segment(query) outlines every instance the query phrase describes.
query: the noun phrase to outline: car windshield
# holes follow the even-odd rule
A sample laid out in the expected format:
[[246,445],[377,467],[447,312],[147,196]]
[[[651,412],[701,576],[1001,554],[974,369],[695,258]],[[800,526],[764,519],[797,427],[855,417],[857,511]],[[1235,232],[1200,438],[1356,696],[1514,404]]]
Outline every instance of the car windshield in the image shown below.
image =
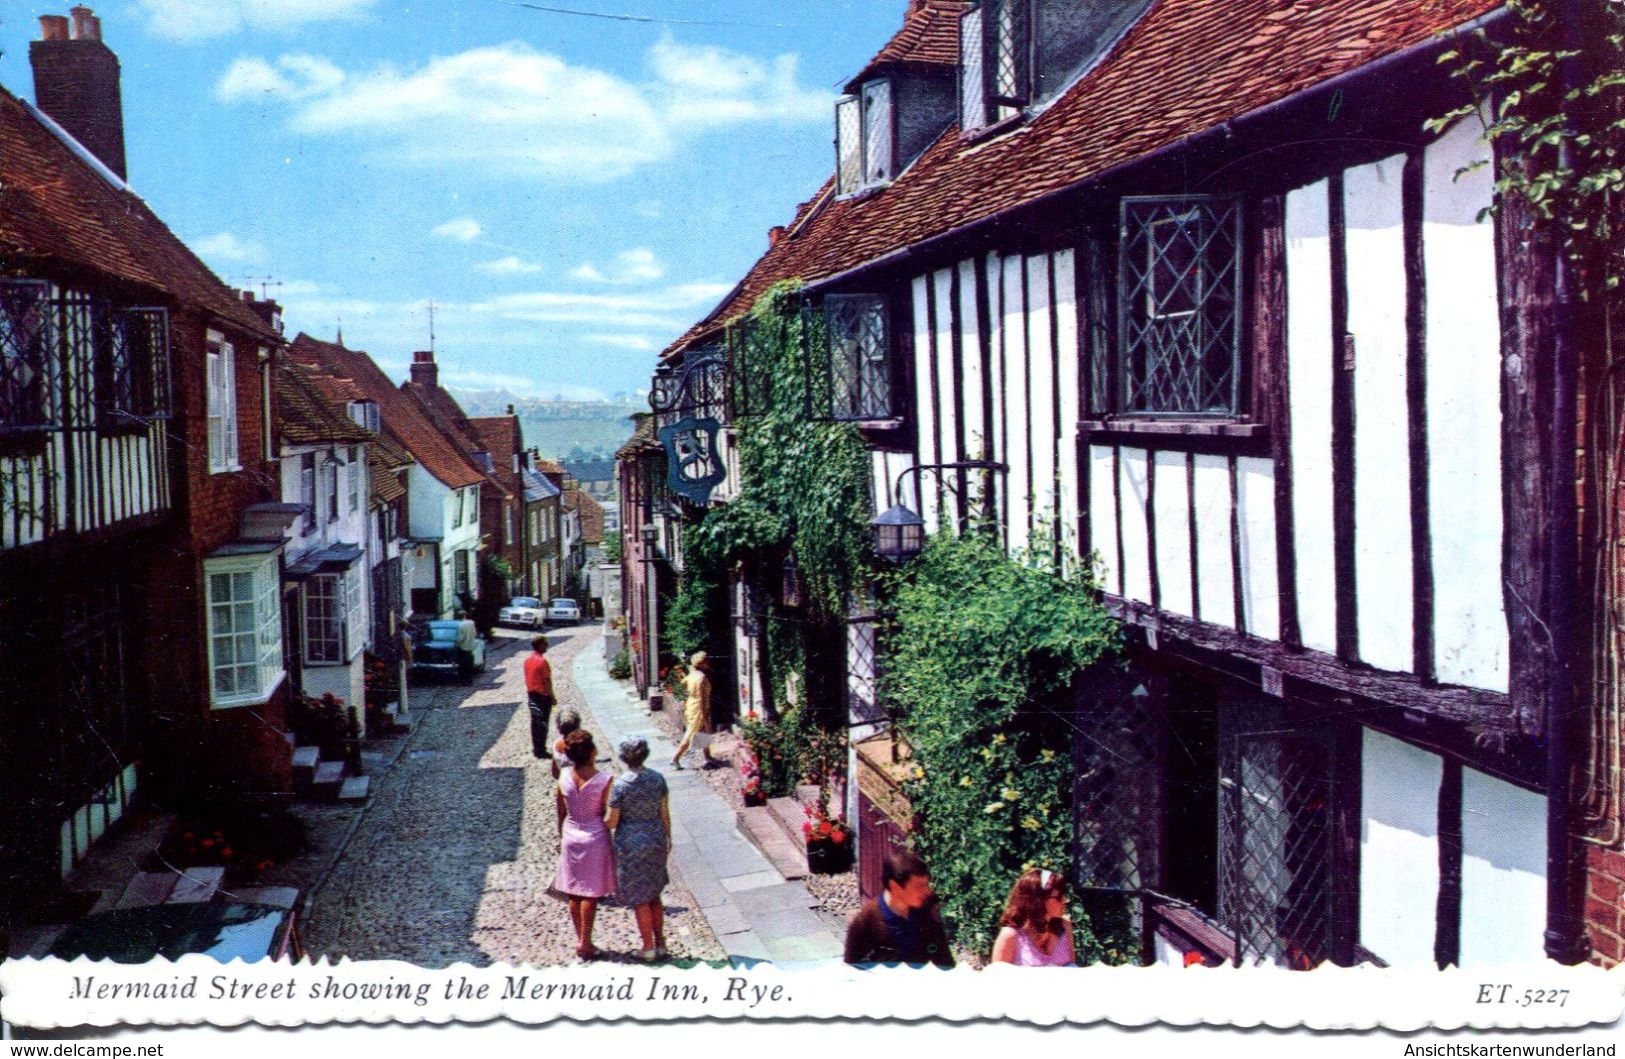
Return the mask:
[[168,904],[111,912],[84,920],[70,928],[53,945],[49,954],[65,959],[87,956],[92,959],[109,959],[119,963],[144,963],[156,956],[175,959],[188,953],[202,953],[225,963],[237,957],[249,962],[270,956],[289,913],[285,909],[258,905],[205,903],[197,904]]
[[552,606],[556,608],[565,608],[574,607],[576,604],[573,599],[565,598],[556,598],[551,601]]
[[510,607],[514,609],[527,608],[532,609],[541,607],[541,602],[538,598],[532,597],[513,597],[510,602]]

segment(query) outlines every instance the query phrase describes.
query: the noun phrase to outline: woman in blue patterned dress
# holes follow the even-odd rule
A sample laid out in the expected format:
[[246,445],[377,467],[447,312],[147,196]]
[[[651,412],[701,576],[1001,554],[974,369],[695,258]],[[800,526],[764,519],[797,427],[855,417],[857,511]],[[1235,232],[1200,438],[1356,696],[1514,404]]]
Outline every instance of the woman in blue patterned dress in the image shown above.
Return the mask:
[[607,824],[614,834],[618,902],[633,906],[644,949],[637,956],[647,962],[666,956],[661,892],[668,882],[667,860],[671,847],[671,830],[667,784],[662,775],[644,766],[650,750],[644,738],[633,736],[620,743],[619,755],[630,771],[616,778],[609,795]]

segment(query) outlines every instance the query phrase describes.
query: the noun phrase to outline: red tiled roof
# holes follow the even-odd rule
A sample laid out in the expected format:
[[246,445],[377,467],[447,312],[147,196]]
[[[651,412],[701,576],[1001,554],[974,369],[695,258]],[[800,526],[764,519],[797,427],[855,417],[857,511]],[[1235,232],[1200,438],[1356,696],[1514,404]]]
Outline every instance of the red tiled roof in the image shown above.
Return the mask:
[[481,447],[492,455],[494,468],[493,477],[497,478],[508,493],[515,498],[523,497],[525,489],[521,472],[514,470],[514,455],[522,451],[522,434],[517,416],[504,416],[472,418],[468,420],[480,440]]
[[855,92],[861,81],[889,69],[925,66],[956,66],[959,60],[959,20],[970,8],[969,0],[910,0],[902,28],[847,86],[847,92]]
[[[430,421],[445,434],[448,439],[470,455],[470,459],[478,467],[478,461],[473,459],[473,453],[480,451],[490,452],[480,434],[452,396],[440,386],[425,386],[409,379],[401,385],[402,391],[419,404]],[[482,471],[485,479],[505,496],[512,495],[512,489],[496,472],[488,473]]]
[[1360,3],[1301,0],[1158,0],[1102,61],[1048,109],[1017,130],[994,139],[964,143],[955,124],[890,186],[863,198],[830,200],[831,182],[798,210],[796,220],[721,304],[664,352],[670,357],[745,312],[773,283],[792,278],[816,281],[862,266],[916,243],[1009,212],[1384,57],[1417,45],[1498,9],[1500,0],[1364,0]]
[[581,532],[581,539],[585,542],[599,542],[603,541],[604,525],[604,509],[596,500],[583,490],[573,489],[569,493],[579,513]]
[[0,260],[50,263],[140,285],[268,342],[278,341],[275,332],[195,256],[134,193],[111,183],[42,122],[35,111],[0,87]]
[[297,444],[317,444],[333,442],[369,442],[373,437],[370,432],[333,407],[325,397],[317,391],[311,380],[313,370],[296,362],[280,363],[273,374],[273,386],[277,397],[276,422],[282,441]]
[[377,402],[383,431],[411,454],[427,471],[448,488],[456,489],[481,484],[487,480],[482,471],[427,418],[418,403],[406,396],[376,365],[366,353],[314,339],[301,332],[289,349],[290,358],[298,362],[317,366],[334,376],[350,380],[362,397]]

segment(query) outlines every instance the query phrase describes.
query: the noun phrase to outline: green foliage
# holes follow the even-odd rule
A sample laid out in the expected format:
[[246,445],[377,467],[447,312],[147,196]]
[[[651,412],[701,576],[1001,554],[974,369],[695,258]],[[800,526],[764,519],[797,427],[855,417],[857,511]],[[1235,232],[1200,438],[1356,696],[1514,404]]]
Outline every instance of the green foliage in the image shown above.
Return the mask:
[[614,531],[607,534],[603,542],[603,561],[610,563],[618,563],[622,561],[623,555],[623,544],[621,535],[619,531]]
[[1565,48],[1558,3],[1553,0],[1509,0],[1510,22],[1498,38],[1481,29],[1470,46],[1444,53],[1439,60],[1470,87],[1471,101],[1425,124],[1430,131],[1441,131],[1459,119],[1487,115],[1484,137],[1499,153],[1495,187],[1501,201],[1516,195],[1526,201],[1538,217],[1552,224],[1566,254],[1578,268],[1582,298],[1617,289],[1625,272],[1625,242],[1618,231],[1619,197],[1625,185],[1625,3],[1581,0],[1586,22],[1575,31],[1577,48]]
[[516,576],[512,566],[505,557],[488,551],[483,557],[485,566],[489,573],[504,582],[508,582],[514,580]]
[[[1048,549],[1009,559],[990,535],[974,531],[961,536],[938,534],[890,586],[896,617],[884,637],[883,692],[899,711],[899,724],[913,750],[915,768],[906,788],[919,821],[915,840],[931,871],[947,923],[960,945],[985,954],[989,950],[1010,885],[1025,867],[1039,866],[1066,873],[1070,860],[1073,771],[1068,713],[1075,675],[1118,649],[1118,627],[1099,604],[1094,585],[1075,558],[1063,556],[1059,567]],[[1083,917],[1076,924],[1079,956],[1089,961],[1109,955]]]
[[713,555],[702,550],[697,555],[690,542],[711,515],[707,512],[698,523],[687,523],[683,525],[684,553],[688,558],[677,592],[664,609],[662,639],[680,659],[686,660],[696,651],[716,646],[713,626],[718,615],[727,615],[725,572]]
[[782,283],[765,293],[738,327],[741,340],[735,344],[735,372],[743,378],[772,381],[761,393],[760,407],[735,423],[740,457],[741,494],[737,500],[707,519],[693,541],[694,551],[724,559],[793,555],[807,585],[810,610],[825,615],[843,615],[846,598],[869,550],[870,487],[867,451],[853,424],[814,421],[808,416],[814,394],[809,391],[809,350],[821,349],[822,329],[816,315],[803,315],[798,284]]
[[768,797],[790,796],[798,784],[815,784],[823,788],[827,797],[831,781],[845,770],[846,754],[845,732],[828,732],[816,725],[806,709],[794,707],[789,709],[776,721],[764,721],[752,717],[740,722],[742,735],[756,762],[762,787]]
[[632,667],[628,649],[624,647],[614,656],[608,667],[608,673],[611,678],[618,680],[629,679],[632,675]]

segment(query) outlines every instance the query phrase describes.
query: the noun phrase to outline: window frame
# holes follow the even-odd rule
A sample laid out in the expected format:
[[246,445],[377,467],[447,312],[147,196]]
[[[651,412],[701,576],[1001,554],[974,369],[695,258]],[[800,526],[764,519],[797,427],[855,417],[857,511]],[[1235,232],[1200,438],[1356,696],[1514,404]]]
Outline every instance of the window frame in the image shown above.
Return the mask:
[[235,349],[222,333],[210,330],[206,335],[206,413],[208,436],[210,473],[233,473],[242,470],[239,449],[235,361]]
[[[820,364],[823,384],[815,417],[840,422],[882,422],[896,418],[898,389],[896,320],[891,297],[870,291],[824,295],[819,305],[824,341]],[[878,355],[866,348],[858,332],[868,320],[877,320],[881,329]],[[868,403],[864,395],[884,391],[877,405]],[[853,323],[850,329],[837,332],[836,322],[845,319]],[[838,362],[851,365],[847,372],[838,371]]]
[[334,455],[324,461],[323,472],[323,490],[326,509],[326,522],[336,522],[340,517],[340,498],[341,494],[340,479],[342,464]]
[[[855,94],[841,96],[835,103],[836,127],[836,176],[838,197],[852,196],[885,186],[895,180],[898,172],[897,115],[894,80],[887,75],[864,81]],[[874,155],[881,153],[876,147],[883,148],[884,158],[883,171],[874,172]],[[855,168],[855,182],[849,183],[848,164]],[[884,89],[884,105],[880,104],[876,92]],[[849,119],[843,117],[843,110],[854,115]]]
[[316,472],[316,455],[313,451],[299,455],[300,502],[305,508],[305,522],[303,534],[308,535],[315,532],[318,526]]
[[[1125,196],[1119,201],[1117,246],[1111,284],[1115,300],[1115,333],[1105,350],[1103,410],[1106,415],[1131,420],[1234,421],[1247,416],[1245,383],[1249,355],[1246,300],[1249,294],[1246,203],[1239,194]],[[1185,317],[1199,330],[1195,336],[1176,335],[1171,341],[1190,343],[1177,366],[1170,357],[1157,364],[1155,322]],[[1159,292],[1158,282],[1168,274],[1165,263],[1178,240],[1191,252],[1191,263],[1177,267],[1171,287]],[[1183,228],[1161,242],[1151,231],[1155,226],[1189,219],[1214,230],[1192,237]],[[1151,377],[1173,371],[1175,379],[1162,385],[1201,386],[1203,390],[1159,400]],[[1201,380],[1215,349],[1228,354],[1228,368],[1206,386]],[[1191,298],[1191,309],[1165,311],[1178,296]],[[1198,286],[1194,292],[1185,283],[1194,268]],[[1216,394],[1223,398],[1216,402],[1206,398]]]
[[[223,709],[263,703],[272,695],[286,674],[283,660],[280,552],[271,552],[255,556],[238,556],[204,560],[205,637],[210,709]],[[219,640],[251,636],[249,632],[233,627],[223,631],[218,628],[218,608],[234,609],[248,605],[253,617],[252,640],[257,654],[251,662],[221,663]],[[254,669],[256,684],[246,692],[236,689],[224,694],[219,687],[219,672],[226,667],[239,671],[232,676],[236,686],[242,669]],[[235,596],[236,575],[249,574],[252,594],[246,601]],[[232,594],[222,601],[216,594],[218,577],[225,577]]]
[[348,451],[347,471],[348,475],[348,489],[349,497],[347,511],[351,514],[357,513],[360,509],[360,498],[363,476],[361,472],[363,464],[359,446],[351,446]]

